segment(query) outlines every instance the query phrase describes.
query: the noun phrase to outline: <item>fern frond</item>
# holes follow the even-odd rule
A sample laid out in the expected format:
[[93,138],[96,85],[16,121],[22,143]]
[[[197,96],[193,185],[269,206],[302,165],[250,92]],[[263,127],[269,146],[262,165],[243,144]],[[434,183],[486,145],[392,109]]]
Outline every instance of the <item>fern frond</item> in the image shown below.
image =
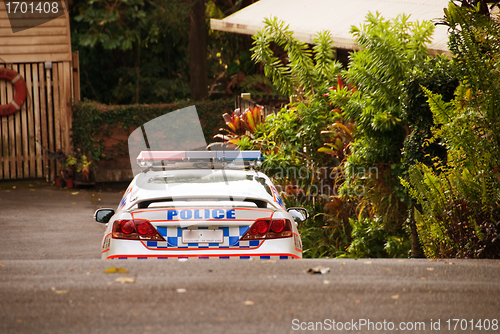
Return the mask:
[[425,94],[428,100],[427,101],[429,105],[434,117],[434,121],[436,125],[440,125],[445,124],[453,120],[453,116],[455,108],[453,103],[449,102],[445,102],[440,94],[436,94],[431,91],[425,87],[421,86],[421,87]]
[[[299,40],[293,36],[293,32],[289,30],[289,26],[275,17],[264,19],[265,27],[254,36],[254,43],[252,59],[256,62],[263,62],[265,73],[282,92],[287,95],[298,94],[304,94],[308,100],[312,98],[329,82],[333,80],[340,69],[340,64],[334,60],[333,41],[330,34],[326,32],[319,33],[314,40],[316,44],[311,51],[307,44]],[[283,63],[279,58],[274,55],[270,48],[271,41],[282,47],[288,56],[287,62]]]
[[315,74],[322,83],[327,87],[333,86],[340,72],[341,68],[341,64],[334,61],[335,56],[335,52],[333,46],[333,40],[329,31],[323,31],[318,34],[314,39],[315,44],[313,48],[314,53],[315,67]]

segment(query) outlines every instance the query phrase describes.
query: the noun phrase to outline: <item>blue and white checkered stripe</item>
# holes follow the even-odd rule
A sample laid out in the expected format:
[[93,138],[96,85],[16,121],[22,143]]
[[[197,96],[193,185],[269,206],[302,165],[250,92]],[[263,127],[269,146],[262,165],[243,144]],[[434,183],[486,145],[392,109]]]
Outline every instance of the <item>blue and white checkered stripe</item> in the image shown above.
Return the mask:
[[[240,241],[240,238],[246,233],[250,226],[220,227],[217,228],[223,230],[223,243],[190,243],[186,244],[182,243],[182,231],[187,229],[187,227],[168,227],[160,226],[156,228],[160,234],[166,239],[166,242],[151,241],[147,241],[145,245],[149,248],[158,249],[169,249],[173,248],[180,249],[213,249],[236,248],[249,248],[258,247],[261,241],[257,240],[244,241]],[[198,227],[198,229],[208,229],[208,227]]]
[[275,255],[250,256],[240,256],[209,256],[187,257],[183,256],[173,257],[148,256],[115,257],[109,259],[111,260],[118,259],[120,260],[129,259],[145,260],[150,259],[168,260],[167,259],[173,260],[184,259],[200,259],[204,260],[215,259],[219,260],[220,259],[235,259],[258,260],[281,260],[294,259],[294,256],[281,255],[273,256]]

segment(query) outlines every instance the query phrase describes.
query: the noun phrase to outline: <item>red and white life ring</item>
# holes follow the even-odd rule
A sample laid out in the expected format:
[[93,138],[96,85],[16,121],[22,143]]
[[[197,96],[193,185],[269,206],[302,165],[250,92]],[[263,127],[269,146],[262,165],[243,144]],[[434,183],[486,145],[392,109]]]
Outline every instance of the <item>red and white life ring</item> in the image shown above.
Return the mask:
[[7,116],[12,114],[20,110],[26,99],[27,95],[27,89],[26,84],[23,78],[20,74],[13,70],[5,68],[0,68],[0,80],[2,79],[9,80],[13,85],[15,89],[15,93],[14,98],[9,104],[0,105],[0,116]]

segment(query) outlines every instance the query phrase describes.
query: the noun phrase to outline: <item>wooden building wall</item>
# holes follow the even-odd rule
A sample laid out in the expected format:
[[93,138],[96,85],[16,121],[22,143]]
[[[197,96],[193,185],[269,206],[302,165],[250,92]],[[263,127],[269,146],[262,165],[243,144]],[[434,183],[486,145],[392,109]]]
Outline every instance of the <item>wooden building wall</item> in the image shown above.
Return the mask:
[[[11,29],[4,2],[0,0],[0,66],[15,70],[23,76],[27,84],[28,96],[21,110],[12,115],[0,117],[0,179],[45,178],[52,181],[57,173],[57,164],[49,158],[48,152],[55,152],[58,148],[67,154],[71,151],[70,135],[72,119],[71,105],[75,98],[73,76],[78,64],[74,64],[71,49],[69,19],[66,9],[64,15],[42,25],[15,33]],[[12,100],[14,91],[11,83],[0,79],[0,104],[7,104]]]
[[[64,15],[38,26],[15,33],[13,34],[4,1],[0,1],[0,61],[8,63],[60,62],[71,62],[71,44],[69,20],[69,16],[66,10]],[[28,23],[26,16],[18,12],[14,20]],[[35,5],[39,2],[33,1]],[[64,0],[62,3],[65,8]]]

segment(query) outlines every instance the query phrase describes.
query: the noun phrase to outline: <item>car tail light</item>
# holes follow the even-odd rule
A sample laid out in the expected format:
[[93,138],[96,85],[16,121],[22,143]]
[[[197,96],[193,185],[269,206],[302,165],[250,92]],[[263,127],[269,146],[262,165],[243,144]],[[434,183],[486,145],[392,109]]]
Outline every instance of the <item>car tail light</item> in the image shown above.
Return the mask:
[[272,232],[276,233],[280,233],[284,231],[285,224],[285,220],[279,220],[275,219],[277,220],[272,220],[271,229]]
[[241,239],[242,240],[272,239],[291,237],[292,235],[292,230],[290,221],[287,219],[258,219],[252,224],[248,230]]
[[118,224],[118,230],[125,234],[129,235],[135,231],[135,226],[132,220],[120,220]]
[[152,241],[166,241],[164,239],[150,222],[146,220],[118,220],[114,222],[113,227],[112,237],[115,239],[143,240]]

